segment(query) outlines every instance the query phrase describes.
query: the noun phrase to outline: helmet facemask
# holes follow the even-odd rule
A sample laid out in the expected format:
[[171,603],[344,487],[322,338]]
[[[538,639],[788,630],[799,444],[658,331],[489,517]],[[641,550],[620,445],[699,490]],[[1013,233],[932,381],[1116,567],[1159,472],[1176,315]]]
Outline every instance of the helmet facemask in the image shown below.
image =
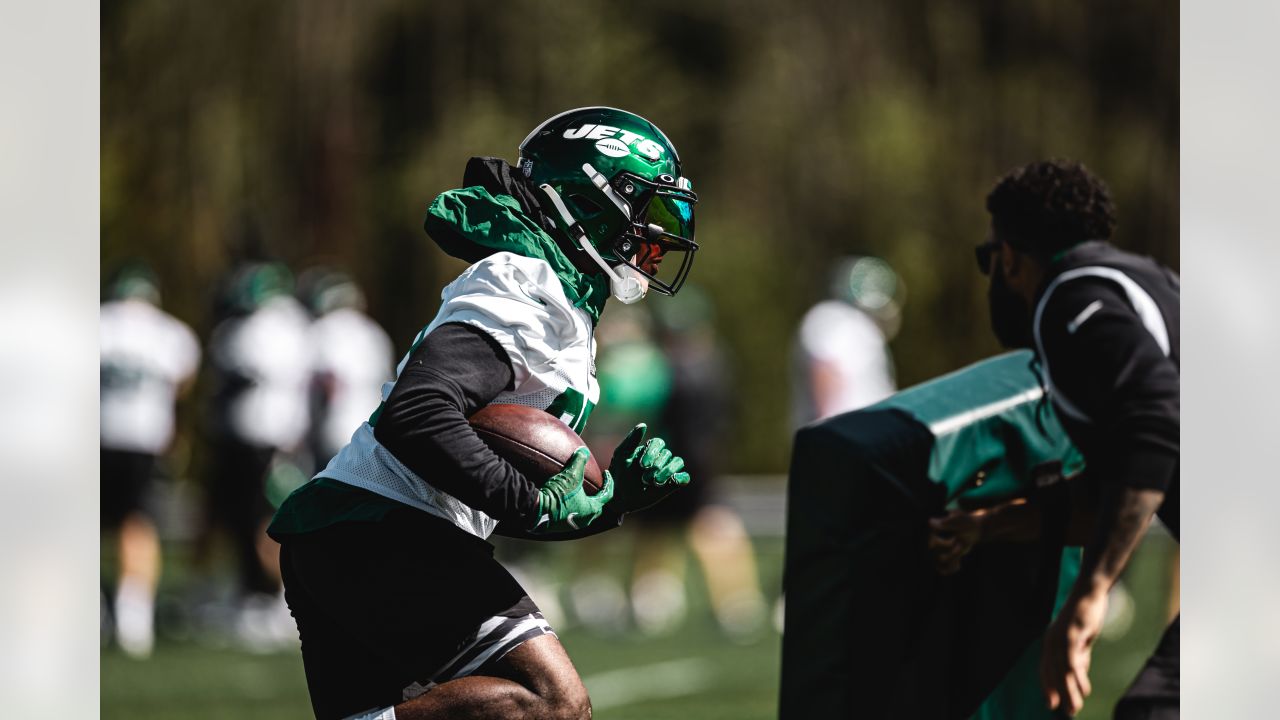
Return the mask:
[[608,250],[613,259],[645,277],[650,288],[666,295],[674,295],[685,282],[698,246],[694,239],[694,206],[698,200],[687,179],[661,175],[656,183],[625,171],[617,174],[612,183],[615,189],[630,204],[629,225]]
[[[567,204],[547,183],[539,186],[552,202],[573,239],[610,278],[614,296],[628,304],[639,301],[649,288],[666,295],[675,295],[686,280],[698,245],[694,240],[694,207],[698,199],[687,180],[663,174],[654,182],[627,171],[618,172],[610,183],[588,163],[583,165],[582,171],[608,202],[605,208],[584,195],[570,194]],[[610,217],[614,213],[619,213],[626,219],[619,234],[596,245],[591,240],[584,226]],[[615,217],[604,226],[618,222]]]

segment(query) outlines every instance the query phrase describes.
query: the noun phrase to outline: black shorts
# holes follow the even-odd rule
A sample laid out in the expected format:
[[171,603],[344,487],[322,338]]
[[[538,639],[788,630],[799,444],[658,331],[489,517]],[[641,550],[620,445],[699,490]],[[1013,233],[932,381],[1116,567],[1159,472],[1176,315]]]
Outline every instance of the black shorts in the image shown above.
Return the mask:
[[492,545],[424,512],[407,508],[395,511],[379,522],[346,522],[311,533],[285,537],[282,543],[281,564],[286,599],[299,628],[305,670],[313,709],[318,719],[343,718],[358,712],[395,705],[453,678],[486,673],[485,669],[526,640],[553,632],[524,590],[494,558]]
[[153,454],[100,448],[100,524],[104,529],[118,527],[125,517],[131,513],[140,511],[150,515],[147,505],[156,458]]
[[215,440],[213,447],[212,475],[209,482],[209,507],[214,523],[232,532],[255,535],[263,522],[271,517],[274,510],[268,501],[265,491],[267,475],[276,452],[274,448],[251,445],[226,436]]

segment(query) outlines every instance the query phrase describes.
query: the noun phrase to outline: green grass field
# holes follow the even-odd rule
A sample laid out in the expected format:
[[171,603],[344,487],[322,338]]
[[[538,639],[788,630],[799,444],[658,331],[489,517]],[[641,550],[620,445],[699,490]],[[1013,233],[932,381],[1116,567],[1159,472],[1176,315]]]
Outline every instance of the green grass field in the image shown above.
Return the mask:
[[[781,638],[772,631],[750,645],[737,645],[721,637],[707,607],[701,582],[696,572],[690,574],[690,615],[680,632],[656,639],[628,635],[604,639],[573,628],[559,633],[592,694],[600,720],[730,719],[747,720],[776,717]],[[135,662],[109,646],[101,656],[101,717],[125,719],[308,718],[310,714],[300,656],[295,652],[263,655],[162,638],[150,660]],[[1134,620],[1128,632],[1116,640],[1103,640],[1095,655],[1093,674],[1095,692],[1080,717],[1086,720],[1108,718],[1112,704],[1139,668],[1161,632],[1167,609],[1169,576],[1175,545],[1167,535],[1156,532],[1145,541],[1125,582],[1134,600]],[[783,544],[780,538],[756,539],[762,583],[768,590],[779,586]],[[166,575],[167,589],[182,579],[179,567]]]
[[[648,718],[767,718],[775,715],[780,646],[776,635],[748,648],[724,643],[710,627],[694,629],[667,640],[602,639],[575,632],[564,633],[563,639],[593,694],[597,718],[622,720]],[[133,661],[112,650],[102,654],[102,717],[123,719],[310,718],[300,655],[290,653],[263,656],[180,644],[162,644],[148,662]],[[635,674],[608,671],[636,669]]]

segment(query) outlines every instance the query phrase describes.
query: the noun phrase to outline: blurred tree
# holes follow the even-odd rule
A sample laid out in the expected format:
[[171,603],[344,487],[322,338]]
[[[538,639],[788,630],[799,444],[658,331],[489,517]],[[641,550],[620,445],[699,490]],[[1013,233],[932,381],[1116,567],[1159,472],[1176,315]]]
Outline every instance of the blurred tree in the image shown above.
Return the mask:
[[544,117],[570,107],[597,103],[625,107],[649,117],[675,139],[700,198],[696,280],[711,293],[737,368],[742,433],[731,471],[781,471],[787,466],[785,366],[789,339],[803,310],[823,293],[826,264],[835,256],[862,251],[887,258],[910,289],[902,331],[893,344],[901,385],[909,385],[998,351],[985,323],[984,284],[973,271],[970,249],[986,232],[982,200],[995,178],[1010,167],[1044,156],[1079,158],[1110,182],[1120,209],[1119,245],[1178,264],[1178,7],[1158,0],[1058,2],[910,0],[877,3],[660,0],[640,6],[593,0],[570,3],[511,2],[501,5],[400,0],[200,3],[134,0],[104,3],[102,11],[102,252],[104,273],[124,257],[145,256],[161,272],[174,313],[207,332],[215,279],[241,255],[268,255],[298,266],[320,260],[344,266],[369,289],[371,313],[388,327],[401,349],[435,311],[439,290],[462,266],[436,250],[420,229],[425,207],[438,192],[456,185],[469,155],[515,156],[518,140]]

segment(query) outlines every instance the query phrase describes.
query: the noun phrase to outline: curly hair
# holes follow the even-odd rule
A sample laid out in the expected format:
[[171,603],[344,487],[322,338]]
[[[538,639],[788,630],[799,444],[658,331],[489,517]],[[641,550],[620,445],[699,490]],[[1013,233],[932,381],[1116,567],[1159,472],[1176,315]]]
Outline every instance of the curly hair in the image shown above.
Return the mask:
[[994,230],[1014,248],[1034,255],[1049,256],[1083,241],[1109,238],[1116,226],[1115,207],[1106,184],[1080,163],[1052,160],[1035,162],[1011,171],[999,180],[986,199],[986,207],[991,216]]

